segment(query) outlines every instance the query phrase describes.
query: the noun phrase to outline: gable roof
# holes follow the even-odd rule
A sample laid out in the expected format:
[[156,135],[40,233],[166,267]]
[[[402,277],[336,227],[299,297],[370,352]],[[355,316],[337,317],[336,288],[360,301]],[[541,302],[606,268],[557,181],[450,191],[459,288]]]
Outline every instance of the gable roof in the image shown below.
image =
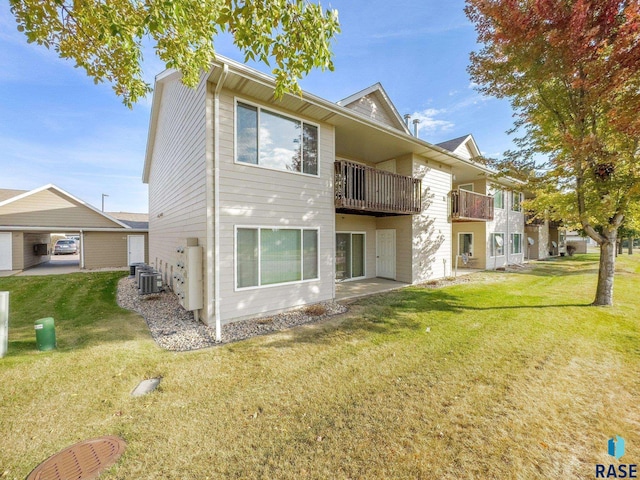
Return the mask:
[[[49,191],[61,198],[73,204],[75,204],[92,212],[114,224],[113,227],[130,228],[128,225],[108,215],[89,204],[81,200],[60,188],[52,184],[50,184],[28,191],[14,191],[17,192],[23,192],[15,195],[4,200],[0,201],[0,208],[16,203],[45,191]],[[9,214],[15,217],[16,214]]]
[[[409,129],[381,84],[379,82],[337,102],[338,105],[357,111],[368,116],[372,119],[397,128],[408,134],[411,133]],[[362,108],[362,103],[369,103],[366,107]],[[382,112],[377,112],[378,106]]]
[[472,135],[468,134],[443,142],[437,144],[437,145],[447,150],[460,154],[469,158],[470,159],[480,156],[481,153]]
[[144,213],[117,212],[109,212],[108,215],[116,219],[132,228],[137,229],[149,229],[149,215]]

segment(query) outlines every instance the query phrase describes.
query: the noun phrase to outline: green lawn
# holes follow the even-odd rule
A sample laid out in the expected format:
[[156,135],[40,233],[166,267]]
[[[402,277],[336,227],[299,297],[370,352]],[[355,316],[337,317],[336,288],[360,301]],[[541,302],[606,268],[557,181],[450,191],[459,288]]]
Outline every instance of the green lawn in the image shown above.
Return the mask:
[[[518,273],[487,272],[476,274],[472,282],[439,289],[410,288],[361,300],[345,315],[324,322],[221,347],[183,353],[166,352],[154,345],[141,318],[115,306],[115,288],[122,271],[47,277],[0,277],[0,290],[11,291],[9,354],[0,361],[0,478],[23,479],[41,460],[82,439],[111,434],[121,435],[128,444],[124,456],[100,479],[339,478],[384,478],[507,479],[594,478],[596,463],[640,463],[640,322],[637,311],[640,288],[640,255],[618,257],[614,308],[588,307],[595,292],[597,255],[586,255],[538,263],[535,269]],[[53,352],[36,352],[33,321],[46,315],[55,317],[59,349]],[[135,399],[129,395],[141,379],[163,376],[159,391]],[[626,438],[627,454],[618,462],[607,455],[607,439],[616,434]]]

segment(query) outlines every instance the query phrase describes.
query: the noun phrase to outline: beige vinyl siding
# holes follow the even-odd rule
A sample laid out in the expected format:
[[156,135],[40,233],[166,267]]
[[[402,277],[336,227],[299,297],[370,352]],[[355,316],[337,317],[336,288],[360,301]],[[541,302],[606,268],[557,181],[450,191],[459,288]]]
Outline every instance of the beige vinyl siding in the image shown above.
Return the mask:
[[182,85],[178,78],[167,82],[162,88],[149,180],[149,227],[152,233],[147,250],[150,264],[163,272],[163,281],[173,286],[171,273],[177,261],[177,246],[185,246],[187,237],[197,237],[201,245],[205,245],[206,235],[206,192],[205,187],[206,175],[206,106],[207,82],[203,79],[195,90]]
[[61,228],[117,228],[121,226],[100,214],[81,204],[62,196],[52,190],[43,190],[8,204],[0,208],[0,224],[4,225],[41,227],[42,226]]
[[13,270],[20,270],[24,269],[24,232],[12,232],[12,256]]
[[[504,188],[504,209],[494,209],[494,220],[486,223],[486,268],[491,269],[511,264],[516,264],[523,263],[524,259],[525,246],[526,238],[524,234],[525,229],[524,224],[524,213],[512,211],[512,191]],[[503,256],[491,257],[491,240],[490,235],[493,233],[504,233],[505,247]],[[510,254],[511,240],[510,236],[514,233],[519,233],[523,234],[523,252],[519,254]]]
[[378,94],[374,93],[371,93],[349,104],[345,105],[345,107],[365,116],[375,120],[385,125],[398,129],[398,121],[393,114],[388,111],[388,107],[378,98]]
[[48,250],[51,251],[50,236],[49,234],[24,232],[23,237],[23,255],[24,261],[22,269],[26,269],[48,261],[50,260],[50,256],[40,256],[34,254],[34,244],[48,244]]
[[[83,241],[85,269],[110,268],[124,268],[128,267],[128,246],[127,239],[129,234],[126,231],[122,232],[84,232]],[[148,235],[145,233],[136,233],[135,235],[145,235],[145,257],[148,250]]]
[[464,142],[458,146],[453,152],[453,153],[458,155],[466,159],[471,159],[473,156],[467,145],[467,142]]
[[[333,165],[335,157],[333,126],[319,123],[319,144],[318,177],[283,171],[279,171],[235,162],[234,142],[235,132],[235,97],[233,92],[223,89],[220,95],[220,133],[220,268],[223,273],[220,288],[220,310],[222,323],[258,315],[264,315],[295,306],[313,303],[333,298],[334,292],[334,254],[335,246],[334,231]],[[319,228],[319,279],[305,282],[282,285],[275,285],[236,291],[235,252],[235,228],[244,226],[271,227]],[[263,105],[248,98],[238,97],[238,99],[261,105],[270,110],[318,125],[316,121],[280,110],[277,105]]]
[[[542,260],[548,257],[550,243],[548,221],[543,225],[533,225],[525,227],[525,236],[523,242],[524,248],[528,248],[528,259],[537,259]],[[527,237],[531,237],[534,241],[534,245],[529,247],[527,241]]]
[[413,216],[413,283],[418,283],[447,276],[451,274],[451,225],[448,219],[448,197],[452,184],[452,175],[449,167],[421,157],[415,157],[413,161],[413,177],[422,179],[422,213]]
[[[350,232],[365,233],[365,278],[376,278],[376,235],[377,223],[375,217],[364,215],[339,214],[335,214],[335,232]],[[335,235],[334,240],[335,245]]]
[[478,180],[465,182],[458,182],[454,184],[453,189],[456,190],[458,189],[460,185],[466,185],[473,184],[473,192],[478,194],[487,195],[487,182],[483,179]]
[[[396,280],[401,282],[412,283],[413,270],[412,265],[413,243],[413,227],[412,216],[407,215],[402,216],[380,217],[376,219],[376,229],[393,229],[396,233]],[[375,253],[375,236],[374,238],[374,255]]]
[[487,265],[487,257],[486,252],[488,248],[487,243],[486,226],[484,222],[456,222],[452,224],[452,261],[451,268],[455,269],[456,256],[459,250],[459,233],[473,233],[473,255],[469,264],[464,265],[461,258],[458,261],[458,268],[472,268],[485,269]]

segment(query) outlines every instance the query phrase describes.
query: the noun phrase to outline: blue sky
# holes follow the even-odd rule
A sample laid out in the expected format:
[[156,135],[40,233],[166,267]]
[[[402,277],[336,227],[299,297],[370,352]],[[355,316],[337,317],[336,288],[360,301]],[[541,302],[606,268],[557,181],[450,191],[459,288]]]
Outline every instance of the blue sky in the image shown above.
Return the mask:
[[[105,211],[147,212],[147,187],[141,181],[150,111],[151,95],[129,110],[106,84],[97,85],[81,70],[42,47],[27,44],[25,36],[18,32],[6,0],[0,0],[0,188],[30,189],[52,183],[100,209],[102,193],[109,195],[105,200]],[[434,144],[472,132],[484,155],[499,156],[513,145],[506,132],[512,125],[512,112],[507,102],[483,96],[474,90],[466,70],[470,52],[477,48],[474,29],[463,13],[464,0],[403,0],[392,2],[377,0],[334,0],[330,7],[338,9],[342,31],[334,46],[335,72],[314,72],[301,82],[302,89],[333,101],[338,101],[377,82],[381,83],[401,114],[409,113],[421,119],[419,137]],[[215,41],[217,52],[240,62],[243,57],[225,36]],[[145,76],[149,81],[165,67],[150,51],[145,62]],[[260,64],[252,65],[268,73],[269,68]]]

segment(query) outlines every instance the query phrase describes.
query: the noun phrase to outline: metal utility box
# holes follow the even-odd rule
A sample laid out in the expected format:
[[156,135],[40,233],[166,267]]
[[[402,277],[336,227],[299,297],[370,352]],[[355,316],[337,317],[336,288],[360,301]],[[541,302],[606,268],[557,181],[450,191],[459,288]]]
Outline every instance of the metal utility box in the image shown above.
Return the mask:
[[203,283],[202,260],[202,247],[194,244],[193,239],[187,239],[187,247],[177,247],[178,259],[176,264],[178,272],[174,274],[175,284],[175,292],[178,296],[180,304],[188,311],[199,310],[203,308]]

